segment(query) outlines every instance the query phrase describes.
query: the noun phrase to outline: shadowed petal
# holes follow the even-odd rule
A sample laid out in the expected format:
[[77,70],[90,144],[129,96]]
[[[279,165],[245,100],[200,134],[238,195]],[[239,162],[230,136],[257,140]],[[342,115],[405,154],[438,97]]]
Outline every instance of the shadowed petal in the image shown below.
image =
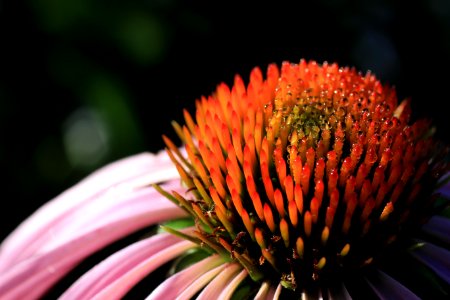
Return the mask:
[[221,272],[230,264],[223,264],[209,271],[202,275],[197,279],[178,296],[177,295],[177,299],[190,299],[202,288],[207,284]]
[[336,289],[328,290],[328,298],[331,300],[351,300],[352,298],[349,294],[348,290],[347,289],[344,284],[343,285],[342,283],[340,287]]
[[159,252],[140,264],[135,268],[123,275],[114,282],[99,293],[92,299],[120,299],[137,283],[147,275],[158,267],[174,258],[189,249],[197,246],[189,241],[182,241]]
[[257,294],[255,295],[254,300],[261,300],[266,299],[268,293],[270,288],[270,283],[267,281],[266,281],[262,283],[260,289],[259,289]]
[[220,265],[224,263],[223,259],[217,254],[208,257],[173,275],[160,284],[146,299],[159,299],[163,300],[170,299],[176,299],[183,291],[185,289],[194,282],[194,281],[205,273]]
[[447,174],[441,177],[438,183],[440,186],[437,190],[436,192],[440,193],[443,196],[449,199],[450,199],[450,173],[447,173]]
[[223,300],[230,299],[236,289],[239,285],[245,278],[248,274],[246,269],[243,269],[238,275],[234,277],[221,293],[218,298],[219,300]]
[[80,234],[71,236],[69,240],[46,252],[37,254],[15,265],[6,271],[0,274],[0,294],[4,299],[19,298],[26,296],[31,298],[39,296],[83,259],[99,249],[117,239],[146,226],[169,219],[184,216],[185,212],[164,198],[148,199],[148,193],[154,193],[150,187],[136,193],[130,198],[127,205],[128,209],[124,210],[122,206],[117,207],[119,211],[114,213],[114,217],[94,223],[91,227]]
[[0,247],[0,273],[18,262],[34,255],[43,244],[52,239],[54,228],[61,224],[70,224],[72,214],[86,204],[87,208],[103,195],[112,189],[132,190],[138,187],[179,177],[173,165],[165,152],[161,152],[156,155],[148,153],[143,153],[126,158],[110,164],[98,170],[41,207],[4,240]]
[[369,285],[380,299],[387,299],[385,300],[394,299],[408,299],[415,300],[413,299],[421,300],[416,295],[404,286],[394,279],[385,273],[381,271],[377,270],[375,274],[369,278],[366,278],[366,280]]
[[113,290],[115,296],[108,296],[110,299],[122,297],[136,282],[164,263],[190,248],[196,245],[182,240],[174,235],[163,233],[135,243],[112,255],[85,274],[79,279],[62,295],[61,299],[91,299],[94,295],[98,296],[100,295],[105,296]]
[[280,296],[282,290],[282,286],[280,282],[277,287],[274,294],[273,293],[273,297],[272,299],[274,300],[278,300]]
[[423,231],[432,236],[433,236],[450,245],[450,219],[440,216],[433,216],[422,228]]
[[226,269],[222,272],[209,283],[203,290],[198,297],[197,300],[202,300],[217,299],[223,290],[226,286],[239,271],[242,267],[239,264],[233,263],[227,265]]
[[[276,300],[278,300],[280,296],[282,288],[281,284],[276,285],[278,286],[271,285],[269,286],[267,291],[266,291],[265,295],[260,295],[261,288],[257,295],[253,298],[255,299]],[[255,297],[258,296],[258,297],[263,296],[264,296],[263,298],[259,298]]]
[[430,243],[419,241],[420,246],[411,251],[411,254],[420,261],[430,268],[441,278],[450,285],[450,251],[440,247],[434,245]]

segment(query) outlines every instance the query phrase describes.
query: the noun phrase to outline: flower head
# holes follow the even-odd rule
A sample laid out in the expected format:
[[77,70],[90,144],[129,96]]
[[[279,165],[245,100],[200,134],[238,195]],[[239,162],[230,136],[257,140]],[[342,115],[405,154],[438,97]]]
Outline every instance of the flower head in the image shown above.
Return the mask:
[[[78,279],[61,295],[61,299],[121,298],[149,274],[162,271],[161,265],[172,262],[168,277],[150,291],[150,299],[229,298],[233,297],[265,299],[306,295],[331,299],[371,294],[413,298],[424,293],[419,284],[410,288],[404,286],[418,276],[425,286],[433,285],[437,291],[434,295],[448,295],[450,279],[449,219],[435,215],[448,210],[448,148],[433,138],[434,131],[429,120],[412,121],[409,99],[398,103],[394,88],[382,85],[370,72],[364,75],[353,69],[332,64],[301,60],[298,64],[283,63],[280,70],[274,63],[268,67],[266,77],[258,67],[252,71],[247,87],[240,76],[236,76],[231,90],[226,84],[220,84],[214,94],[197,100],[195,116],[184,110],[185,125],[173,124],[183,144],[181,148],[164,136],[167,152],[156,155],[144,154],[125,159],[100,170],[47,204],[26,221],[2,243],[0,250],[0,298],[13,299],[24,297],[38,298],[88,256],[112,242],[140,229],[170,220],[189,218],[192,222],[179,227],[166,223],[161,227],[166,231],[136,242],[111,255]],[[399,275],[392,266],[392,260],[406,268],[418,262],[426,266],[424,279],[418,274]]]
[[408,99],[398,104],[394,89],[383,85],[370,73],[363,75],[354,69],[340,67],[336,64],[319,64],[302,60],[299,64],[283,63],[280,73],[276,65],[270,65],[265,79],[257,67],[251,74],[247,89],[238,75],[231,90],[225,84],[221,84],[214,95],[198,100],[195,119],[185,110],[185,126],[175,126],[180,137],[186,145],[187,158],[181,156],[172,143],[166,139],[170,155],[178,170],[183,181],[192,192],[187,198],[175,193],[172,197],[198,221],[196,238],[220,253],[225,252],[241,263],[255,281],[264,280],[278,281],[290,290],[303,289],[329,281],[335,277],[370,264],[382,254],[384,250],[400,236],[408,234],[426,221],[435,210],[435,199],[430,195],[439,177],[449,168],[442,159],[449,151],[433,139],[429,120],[410,121],[411,110]]

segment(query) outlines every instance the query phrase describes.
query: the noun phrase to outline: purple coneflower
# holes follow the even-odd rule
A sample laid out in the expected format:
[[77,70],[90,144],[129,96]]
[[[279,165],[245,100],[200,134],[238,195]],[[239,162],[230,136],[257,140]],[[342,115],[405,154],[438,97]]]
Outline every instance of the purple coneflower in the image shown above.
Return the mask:
[[237,75],[232,88],[220,83],[214,95],[198,99],[194,118],[184,110],[185,125],[173,124],[183,144],[181,148],[164,136],[167,151],[156,154],[139,154],[104,167],[42,207],[5,239],[0,247],[0,299],[37,299],[43,297],[70,272],[90,256],[114,242],[146,227],[151,234],[120,249],[74,280],[59,297],[63,299],[121,299],[140,282],[152,274],[160,281],[147,290],[148,299],[280,299],[286,298],[327,299],[375,298],[390,299],[446,298],[450,293],[450,224],[448,172],[448,149],[434,138],[430,120],[412,121],[409,99],[398,104],[394,89],[383,85],[370,73],[363,75],[355,70],[332,64],[301,60],[299,64],[282,63],[281,70],[275,65],[269,65],[265,79],[258,67],[251,72],[248,85]]

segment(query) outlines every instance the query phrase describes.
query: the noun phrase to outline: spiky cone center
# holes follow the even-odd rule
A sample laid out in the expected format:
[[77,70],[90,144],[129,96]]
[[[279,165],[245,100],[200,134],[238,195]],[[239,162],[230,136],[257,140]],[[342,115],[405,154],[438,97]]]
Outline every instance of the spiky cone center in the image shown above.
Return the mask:
[[268,279],[281,282],[283,286],[294,290],[328,279],[343,270],[358,268],[371,263],[400,234],[418,226],[426,220],[432,208],[431,188],[439,176],[448,166],[439,159],[447,151],[431,138],[429,120],[421,120],[409,125],[411,111],[408,99],[398,105],[394,89],[383,85],[370,73],[363,75],[352,68],[341,68],[336,64],[321,64],[301,60],[299,64],[283,63],[280,71],[276,65],[269,65],[265,79],[260,69],[255,68],[251,73],[248,85],[237,74],[232,89],[222,83],[213,95],[197,100],[195,118],[184,110],[186,125],[173,124],[186,148],[187,157],[183,156],[172,141],[164,137],[168,151],[190,193],[186,195],[175,194],[169,197],[193,215],[197,221],[198,231],[194,238],[202,244],[241,263],[255,281]]

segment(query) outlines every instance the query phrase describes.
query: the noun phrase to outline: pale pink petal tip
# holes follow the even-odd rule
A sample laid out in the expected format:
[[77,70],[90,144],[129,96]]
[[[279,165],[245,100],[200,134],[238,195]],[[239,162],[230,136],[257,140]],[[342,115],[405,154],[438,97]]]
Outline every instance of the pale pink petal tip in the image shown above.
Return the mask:
[[200,276],[222,264],[224,264],[224,260],[218,255],[216,254],[208,257],[202,260],[175,274],[168,278],[163,282],[146,298],[147,300],[152,299],[164,300],[169,299],[175,299],[187,288],[197,280]]
[[227,264],[223,264],[205,273],[198,278],[190,285],[179,295],[178,294],[177,299],[190,299],[207,284],[220,273],[229,265]]
[[254,300],[263,300],[267,299],[267,296],[269,292],[270,288],[270,283],[267,281],[266,281],[262,283],[261,286],[258,291],[254,298]]
[[119,299],[124,295],[138,282],[161,265],[175,258],[187,250],[196,246],[196,245],[188,241],[183,240],[171,234],[162,233],[152,237],[135,243],[123,249],[109,257],[88,272],[79,279],[62,295],[60,299],[90,299],[95,298]]
[[248,275],[247,270],[243,269],[234,277],[225,288],[221,293],[218,298],[218,299],[222,300],[226,300],[231,299],[232,296],[235,291],[239,285],[247,276]]
[[[135,231],[163,221],[186,216],[185,212],[151,187],[127,185],[127,181],[152,171],[151,166],[162,166],[166,159],[163,154],[154,155],[146,154],[126,159],[108,166],[92,175],[73,188],[65,192],[39,210],[6,239],[0,249],[0,298],[4,299],[25,297],[37,298],[47,291],[50,287],[85,258],[107,245]],[[181,187],[179,178],[163,186],[169,189],[184,193],[186,188]],[[134,169],[140,172],[130,172],[123,165],[129,166],[137,163]],[[142,167],[142,163],[147,163],[146,167]],[[159,161],[161,155],[164,162]]]
[[232,281],[234,276],[240,271],[242,267],[239,264],[233,263],[227,265],[226,269],[222,272],[207,285],[200,294],[197,299],[197,300],[220,299],[221,292],[225,289],[228,284]]
[[273,296],[273,300],[278,300],[280,297],[282,289],[282,287],[281,283],[279,284],[278,285]]
[[[75,226],[71,224],[74,212],[83,209],[87,212],[92,211],[99,201],[104,207],[109,205],[108,198],[105,194],[112,193],[123,194],[148,184],[179,178],[176,170],[165,152],[161,152],[156,155],[148,153],[143,153],[126,158],[110,164],[100,169],[44,205],[14,230],[0,245],[0,273],[20,261],[37,254],[41,246],[51,240],[59,234],[57,228]],[[63,235],[68,234],[64,229]]]
[[140,228],[177,216],[185,215],[169,201],[160,201],[155,204],[148,203],[145,197],[136,199],[137,203],[132,204],[129,211],[125,210],[115,213],[111,219],[103,220],[96,226],[91,227],[86,231],[74,236],[68,241],[56,247],[38,255],[33,256],[15,265],[6,271],[0,274],[0,295],[4,296],[9,295],[13,298],[20,298],[26,295],[29,296],[39,297],[58,280],[66,274],[82,260],[104,246]]

